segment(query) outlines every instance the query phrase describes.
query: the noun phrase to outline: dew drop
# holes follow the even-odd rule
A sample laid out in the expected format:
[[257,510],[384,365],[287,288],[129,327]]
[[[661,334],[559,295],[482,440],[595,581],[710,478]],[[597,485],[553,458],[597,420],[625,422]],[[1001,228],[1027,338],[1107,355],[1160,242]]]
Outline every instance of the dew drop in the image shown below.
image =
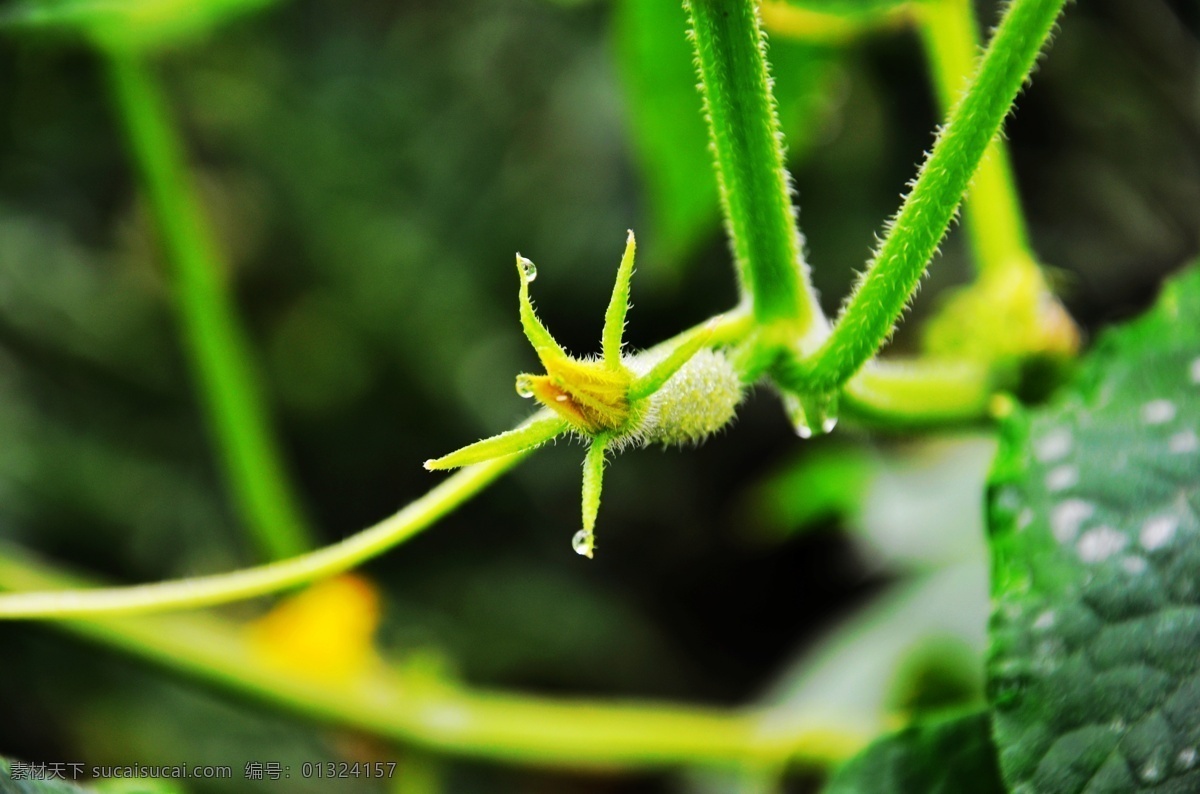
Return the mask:
[[1141,545],[1148,551],[1155,551],[1165,546],[1171,542],[1175,534],[1178,524],[1178,519],[1171,515],[1155,516],[1147,521],[1142,526],[1139,537]]
[[531,261],[517,253],[517,260],[520,265],[524,278],[527,283],[535,281],[537,276],[537,266]]
[[1139,575],[1145,572],[1149,566],[1147,560],[1143,557],[1135,555],[1127,555],[1121,561],[1121,566],[1126,573],[1133,575]]
[[785,410],[797,435],[807,440],[818,433],[826,434],[834,430],[838,421],[837,411],[838,407],[836,394],[822,395],[806,395],[800,396],[785,392],[783,399]]
[[533,379],[531,375],[523,374],[516,378],[516,393],[523,398],[532,398],[534,394],[533,385]]
[[1056,539],[1061,543],[1071,542],[1077,535],[1083,522],[1093,514],[1094,508],[1092,504],[1078,499],[1067,499],[1055,506],[1051,513],[1051,529]]
[[1184,454],[1196,451],[1200,446],[1200,439],[1193,430],[1189,429],[1172,435],[1168,440],[1168,449],[1171,454]]
[[1077,552],[1081,560],[1087,563],[1095,563],[1104,561],[1113,555],[1122,551],[1129,541],[1127,536],[1107,526],[1102,526],[1090,530],[1083,535],[1076,544]]
[[1037,617],[1033,624],[1033,628],[1044,630],[1053,626],[1056,620],[1056,613],[1052,610],[1046,610]]
[[1144,424],[1151,425],[1156,425],[1169,422],[1175,418],[1176,412],[1176,406],[1170,400],[1158,399],[1145,403],[1141,409],[1141,417]]
[[1046,463],[1058,460],[1066,456],[1071,450],[1073,446],[1073,440],[1071,432],[1064,428],[1058,428],[1034,442],[1034,453],[1039,461]]
[[591,559],[595,550],[594,534],[587,530],[580,530],[573,536],[571,544],[574,551],[578,554]]
[[1064,490],[1070,488],[1078,483],[1079,477],[1078,469],[1070,465],[1062,465],[1053,469],[1046,475],[1045,484],[1048,490],[1053,492]]

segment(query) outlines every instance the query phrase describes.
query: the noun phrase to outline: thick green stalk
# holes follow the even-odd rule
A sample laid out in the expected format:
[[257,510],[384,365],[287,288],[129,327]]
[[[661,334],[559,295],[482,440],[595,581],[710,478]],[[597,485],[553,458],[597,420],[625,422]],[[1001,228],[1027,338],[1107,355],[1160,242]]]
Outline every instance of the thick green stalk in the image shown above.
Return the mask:
[[302,553],[313,545],[313,538],[287,478],[269,426],[268,411],[256,382],[248,346],[222,275],[225,271],[193,191],[161,91],[137,53],[113,48],[107,55],[112,94],[163,246],[176,311],[193,375],[203,399],[209,426],[219,453],[225,481],[246,527],[267,559],[278,559]]
[[[52,619],[152,613],[196,608],[233,602],[274,593],[344,572],[411,538],[471,498],[526,457],[531,449],[464,468],[390,517],[336,544],[290,559],[221,574],[122,587],[0,593],[0,619]],[[983,415],[990,387],[976,368],[941,365],[909,367],[879,363],[859,376],[846,389],[847,398],[858,413],[877,421],[899,424],[954,422]],[[713,344],[733,345],[746,340],[753,331],[752,317],[735,310],[664,342],[652,351],[683,344],[701,329]],[[554,417],[545,409],[531,416],[523,426],[531,426]]]
[[[993,138],[976,171],[964,203],[967,231],[980,272],[995,273],[1011,267],[1033,267],[1029,251],[1028,235],[1013,177],[1007,147],[1001,137]],[[944,113],[950,112],[975,69],[979,48],[977,30],[971,0],[928,0],[914,7],[938,99]]]
[[[180,616],[72,620],[58,624],[71,632],[213,684],[313,718],[444,753],[515,763],[606,769],[794,760],[810,766],[827,767],[848,757],[868,739],[855,730],[831,726],[828,722],[791,720],[786,730],[771,729],[769,712],[741,711],[648,702],[623,703],[559,699],[463,688],[449,681],[431,682],[382,665],[349,681],[320,680],[280,667],[253,650],[240,626],[207,614]],[[0,547],[0,589],[76,588],[87,584]]]
[[777,373],[788,387],[815,392],[832,392],[842,385],[874,355],[889,337],[946,231],[978,165],[1021,89],[1066,0],[1013,0],[990,44],[968,91],[956,105],[947,123],[869,268],[840,315],[833,332],[811,359]]
[[709,131],[720,189],[721,202],[744,298],[750,301],[756,320],[762,325],[784,320],[795,334],[803,334],[824,321],[809,279],[790,195],[777,113],[764,56],[764,42],[755,0],[686,0]]

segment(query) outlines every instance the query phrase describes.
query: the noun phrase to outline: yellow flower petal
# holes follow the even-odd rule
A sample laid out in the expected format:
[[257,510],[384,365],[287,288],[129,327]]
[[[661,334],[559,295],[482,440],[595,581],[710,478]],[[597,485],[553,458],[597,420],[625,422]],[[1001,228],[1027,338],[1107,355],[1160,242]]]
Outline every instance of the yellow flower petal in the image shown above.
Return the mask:
[[264,616],[247,626],[247,639],[257,653],[281,669],[325,681],[350,681],[380,661],[373,643],[380,616],[380,598],[375,586],[362,576],[344,575],[322,581],[283,601]]

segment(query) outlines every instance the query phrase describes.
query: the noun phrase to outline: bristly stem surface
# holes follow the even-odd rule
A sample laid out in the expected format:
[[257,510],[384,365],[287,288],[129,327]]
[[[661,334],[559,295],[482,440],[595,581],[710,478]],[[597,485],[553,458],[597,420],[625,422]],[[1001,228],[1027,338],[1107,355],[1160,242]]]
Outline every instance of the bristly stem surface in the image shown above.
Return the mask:
[[225,271],[193,190],[160,88],[138,53],[113,47],[106,56],[113,98],[158,231],[167,265],[175,312],[182,330],[186,351],[221,461],[223,474],[242,520],[265,558],[279,559],[301,553],[315,544],[297,499],[289,484],[270,426],[267,407],[258,388],[247,342],[222,275]]
[[971,85],[956,106],[874,259],[838,318],[834,331],[811,359],[780,373],[787,386],[817,392],[834,392],[875,355],[890,335],[946,231],[978,165],[1024,83],[1066,0],[1014,0],[990,43]]
[[[1002,138],[996,137],[990,143],[976,171],[964,203],[966,230],[974,252],[976,263],[981,273],[995,273],[1011,267],[1032,266],[1027,230],[1014,180],[1007,147]],[[926,0],[914,9],[938,99],[943,112],[949,113],[974,72],[980,51],[976,24],[970,0]]]
[[791,200],[777,110],[764,57],[764,41],[755,0],[686,0],[709,132],[720,189],[721,204],[734,255],[744,300],[749,300],[756,320],[763,325],[784,320],[799,335],[824,322],[803,258],[802,245]]

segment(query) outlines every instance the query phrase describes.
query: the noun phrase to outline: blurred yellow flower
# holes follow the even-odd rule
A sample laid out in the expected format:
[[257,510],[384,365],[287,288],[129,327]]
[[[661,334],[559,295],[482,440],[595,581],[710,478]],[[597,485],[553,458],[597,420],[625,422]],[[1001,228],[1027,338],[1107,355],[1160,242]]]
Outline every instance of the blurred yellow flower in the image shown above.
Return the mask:
[[375,586],[367,579],[354,575],[343,575],[322,581],[282,601],[268,613],[247,627],[247,638],[254,651],[271,664],[284,670],[322,681],[346,681],[354,679],[378,664],[380,660],[373,643],[380,616],[380,596]]

